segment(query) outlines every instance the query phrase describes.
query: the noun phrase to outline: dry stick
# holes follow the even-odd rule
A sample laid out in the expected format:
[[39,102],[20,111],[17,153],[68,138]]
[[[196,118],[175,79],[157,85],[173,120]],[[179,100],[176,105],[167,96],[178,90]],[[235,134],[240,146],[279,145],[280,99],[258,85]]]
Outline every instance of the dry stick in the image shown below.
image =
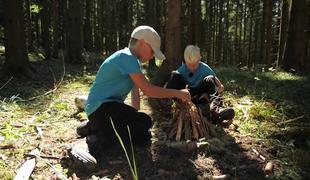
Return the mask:
[[55,172],[61,176],[61,178],[66,179],[64,180],[68,180],[68,178],[67,178],[60,172],[51,164],[46,160],[41,157],[37,155],[36,156],[36,157],[44,162],[52,168]]
[[11,76],[9,80],[0,88],[0,90],[4,88],[13,78],[13,76]]
[[36,163],[36,156],[40,154],[40,151],[36,148],[32,150],[31,151],[31,152],[27,154],[29,156],[25,159],[27,160],[21,165],[17,171],[16,176],[15,175],[14,180],[28,180],[30,177],[35,167]]
[[182,133],[183,123],[183,119],[179,117],[178,120],[179,118],[177,128],[176,138],[176,141],[180,141]]
[[197,131],[196,122],[195,124],[194,120],[191,121],[192,123],[193,137],[196,141],[197,140],[199,139],[198,129]]
[[264,161],[267,159],[256,150],[257,149],[252,148],[252,150],[258,157]]
[[176,133],[177,129],[177,125],[174,125],[178,123],[176,123],[175,122],[168,136],[170,138],[172,138]]
[[305,117],[303,116],[305,115],[301,115],[301,116],[291,119],[281,122],[278,123],[278,125],[289,123],[299,120]]
[[202,114],[202,113],[201,109],[198,109],[199,116],[200,118],[200,122],[202,126],[203,134],[203,135],[206,139],[210,137],[209,136],[207,132],[208,127],[206,125],[203,118],[204,118]]
[[191,140],[191,135],[190,122],[187,118],[185,121],[185,125],[184,123],[185,127],[185,140]]
[[207,138],[205,139],[209,138],[209,136],[207,132],[207,127],[204,122],[203,117],[200,118],[200,123],[202,127],[203,137]]
[[197,129],[198,134],[198,138],[202,135],[202,131],[200,127],[200,124],[199,124],[197,115],[195,111],[194,112],[194,108],[192,105],[190,108],[189,106],[190,115],[192,119],[194,125],[192,126],[195,126]]

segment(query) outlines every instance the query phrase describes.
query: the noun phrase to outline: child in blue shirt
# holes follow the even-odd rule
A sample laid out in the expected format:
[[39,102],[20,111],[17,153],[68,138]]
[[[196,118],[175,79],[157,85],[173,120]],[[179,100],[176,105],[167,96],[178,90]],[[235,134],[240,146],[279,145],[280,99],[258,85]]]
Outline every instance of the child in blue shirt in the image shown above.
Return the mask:
[[207,64],[201,61],[200,48],[197,46],[192,45],[188,45],[185,49],[184,53],[184,57],[185,63],[178,68],[177,70],[172,72],[170,79],[165,87],[172,89],[182,89],[186,87],[189,89],[193,103],[200,107],[206,107],[205,104],[210,104],[210,110],[206,109],[202,109],[203,115],[209,117],[208,111],[212,112],[211,113],[211,117],[212,121],[216,123],[220,122],[224,120],[231,120],[234,116],[234,110],[231,108],[222,108],[223,104],[221,99],[220,94],[224,89],[223,85],[214,72]]
[[[88,117],[89,121],[80,125],[77,129],[77,134],[81,137],[86,137],[90,153],[96,158],[99,156],[103,149],[117,143],[117,138],[111,125],[110,118],[112,119],[117,130],[124,142],[128,144],[129,138],[127,127],[128,125],[130,129],[132,138],[134,144],[144,146],[150,143],[151,136],[149,129],[152,125],[151,117],[146,114],[139,111],[140,107],[140,90],[147,96],[155,98],[177,98],[183,101],[190,101],[191,98],[188,90],[184,88],[179,90],[162,88],[151,84],[142,73],[140,63],[147,62],[155,56],[158,59],[162,60],[166,58],[160,50],[161,38],[154,29],[148,26],[139,26],[132,32],[129,47],[118,51],[107,58],[101,65],[89,93],[85,107],[85,111]],[[132,94],[132,106],[123,103],[130,91]]]

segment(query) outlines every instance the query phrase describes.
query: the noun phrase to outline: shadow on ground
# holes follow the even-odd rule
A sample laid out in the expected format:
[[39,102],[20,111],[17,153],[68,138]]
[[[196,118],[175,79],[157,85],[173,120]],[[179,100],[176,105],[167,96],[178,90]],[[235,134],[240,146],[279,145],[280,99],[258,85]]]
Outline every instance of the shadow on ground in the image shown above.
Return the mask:
[[[168,162],[173,162],[173,165],[170,163],[170,168],[176,173],[185,169],[190,165],[193,169],[192,174],[186,179],[212,179],[215,177],[222,175],[226,175],[230,177],[229,179],[264,179],[267,174],[263,170],[267,162],[259,158],[251,149],[256,149],[257,151],[261,151],[259,144],[255,144],[252,140],[251,135],[243,136],[235,129],[234,133],[239,134],[234,138],[230,133],[230,131],[219,126],[215,128],[217,136],[206,141],[210,144],[205,147],[203,146],[200,148],[189,153],[182,153],[179,149],[163,148],[165,150],[159,154],[159,159],[164,159]],[[152,108],[153,118],[160,123],[163,119],[160,117],[167,117],[167,107],[152,99],[149,101]],[[181,164],[176,157],[181,157],[185,159]],[[166,154],[173,154],[174,156],[167,157]],[[163,120],[165,121],[172,119],[168,117]]]

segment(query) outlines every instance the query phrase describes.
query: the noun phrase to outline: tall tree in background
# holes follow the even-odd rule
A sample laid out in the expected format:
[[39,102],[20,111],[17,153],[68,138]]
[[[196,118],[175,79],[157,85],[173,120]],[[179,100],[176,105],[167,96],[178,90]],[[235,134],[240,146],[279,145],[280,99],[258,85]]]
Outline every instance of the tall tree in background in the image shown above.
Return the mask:
[[304,0],[292,0],[291,3],[290,10],[289,27],[289,31],[286,43],[284,58],[283,62],[284,68],[287,71],[294,69],[298,71],[306,72],[307,71],[305,61],[305,33],[304,29],[305,27],[306,5],[306,1]]
[[93,36],[94,36],[93,20],[94,4],[94,0],[87,0],[86,3],[85,11],[86,11],[85,15],[84,32],[84,46],[87,51],[92,51],[93,49],[94,40]]
[[66,62],[77,63],[81,63],[82,61],[83,38],[83,34],[82,15],[82,5],[81,0],[69,0],[68,19],[68,24],[67,29],[68,27],[68,32],[67,37],[68,35],[68,42],[66,45],[66,53],[65,60]]
[[263,63],[267,65],[267,67],[270,67],[271,63],[271,51],[272,35],[271,31],[272,25],[272,1],[270,0],[264,0],[263,3],[263,20],[262,27],[261,32],[262,30],[261,37],[261,58],[263,62]]
[[201,4],[201,0],[190,0],[190,15],[189,28],[190,30],[188,35],[190,36],[190,43],[193,44],[197,45],[201,47],[202,43],[202,32],[201,34],[202,28],[202,23]]
[[[104,4],[105,2],[102,0],[97,0],[97,7],[96,11],[97,11],[96,15],[97,15],[96,21],[94,21],[95,25],[94,24],[95,30],[95,45],[97,52],[101,53],[103,52],[104,44],[104,39],[103,35],[104,27],[104,20],[103,13],[106,9],[104,8],[108,8],[110,6],[112,6],[112,9],[115,9],[114,5],[115,5],[115,1],[111,1],[114,3],[112,4],[106,4],[108,7],[105,7]],[[114,30],[113,35],[111,34],[107,34],[109,37],[110,35],[113,37],[113,41],[109,41],[111,42],[105,47],[107,47],[111,46],[115,51],[116,47],[115,43],[116,43],[115,39],[115,35],[114,33],[116,30],[115,26],[112,26],[111,29],[113,29]],[[115,24],[114,18],[110,17],[105,17],[108,18],[112,18],[107,20],[112,22],[111,26]],[[115,10],[113,12],[113,15],[111,11],[111,13],[114,17],[115,15]],[[110,11],[106,12],[109,14]],[[110,28],[106,28],[109,29],[110,29]],[[113,31],[108,31],[111,32]]]
[[281,10],[281,18],[280,22],[279,39],[278,55],[277,62],[277,67],[282,64],[284,56],[284,50],[287,37],[288,33],[288,29],[289,11],[289,0],[283,0]]
[[57,0],[52,0],[51,7],[51,26],[52,32],[51,36],[52,42],[52,53],[51,55],[56,58],[58,57],[58,53],[59,45],[58,47],[59,37],[59,32],[58,28],[59,22],[59,11],[58,13],[59,7],[59,1]]
[[[158,6],[157,8],[158,2],[157,0],[144,0],[144,6],[145,18],[146,24],[152,27],[156,30],[158,30],[158,21],[157,12]],[[152,69],[157,67],[156,66],[155,59],[153,59],[149,61],[149,65],[148,67]]]
[[219,0],[219,8],[218,21],[218,25],[219,31],[218,29],[217,44],[216,54],[217,58],[217,62],[221,64],[223,61],[222,56],[223,58],[222,53],[223,37],[223,21],[222,23],[223,15],[223,0]]
[[307,31],[306,35],[307,39],[306,37],[306,65],[307,69],[310,69],[310,0],[308,0],[307,3],[307,13],[306,20],[307,18],[306,23],[307,21],[306,28]]
[[51,34],[50,30],[51,26],[51,14],[50,7],[51,9],[51,4],[50,0],[43,0],[43,8],[41,12],[42,16],[42,45],[46,52],[45,59],[50,59],[51,57],[51,50],[52,52],[51,45]]
[[166,60],[163,61],[162,65],[157,73],[157,75],[155,79],[154,78],[154,83],[158,85],[163,85],[166,80],[168,79],[169,75],[172,70],[177,68],[181,63],[181,26],[180,28],[181,22],[180,16],[181,10],[181,1],[179,0],[168,0],[168,19],[166,23],[166,27],[165,52]]
[[25,29],[26,31],[26,37],[27,47],[28,51],[33,51],[34,47],[33,42],[33,37],[32,33],[33,33],[32,29],[31,14],[31,9],[30,5],[31,0],[25,0],[25,8],[26,22],[27,20]]
[[5,38],[5,62],[4,66],[6,70],[14,74],[21,73],[26,74],[24,75],[32,76],[32,75],[28,58],[27,53],[24,25],[25,24],[23,14],[23,1],[17,0],[4,0],[5,12],[4,20],[5,28],[4,32]]
[[[293,0],[185,0],[180,2],[182,11],[179,17],[172,17],[182,19],[180,27],[181,34],[174,34],[179,37],[181,51],[188,44],[196,44],[201,47],[203,54],[210,65],[233,65],[240,64],[244,66],[263,64],[270,67],[275,60],[278,67],[284,66],[300,70],[291,64],[299,63],[301,67],[309,67],[310,61],[310,0],[298,0],[304,5],[303,9],[289,12],[289,2],[297,3]],[[132,31],[136,26],[144,24],[154,27],[161,36],[162,42],[166,42],[166,36],[170,35],[164,31],[171,28],[171,24],[167,22],[167,6],[172,5],[174,10],[178,5],[164,0],[46,0],[23,0],[24,30],[26,34],[26,47],[31,51],[35,52],[42,47],[46,53],[46,59],[57,56],[59,49],[65,49],[66,61],[71,62],[81,62],[83,47],[87,51],[91,51],[108,55],[119,49],[126,47]],[[301,41],[301,35],[304,40],[305,45],[298,45],[298,49],[304,48],[304,60],[289,62],[287,58],[284,64],[284,55],[292,50],[296,43]],[[289,15],[301,13],[305,16],[289,22]],[[297,35],[295,31],[302,20],[305,32]],[[168,69],[173,69],[175,63],[164,62],[163,66]],[[171,50],[170,43],[162,43],[162,49]],[[4,5],[4,1],[0,1],[0,6],[4,10],[9,8]],[[149,67],[156,67],[155,61],[149,61]],[[289,30],[289,23],[298,24]],[[171,46],[180,45],[174,42]],[[308,13],[296,11],[304,11],[308,9]],[[176,60],[181,61],[182,56]],[[5,19],[3,14],[0,19]]]
[[230,1],[228,0],[226,0],[226,4],[225,21],[225,36],[224,34],[225,43],[223,45],[223,58],[224,64],[222,65],[228,65],[229,60],[230,62],[231,45],[230,47],[231,42],[229,34],[230,20],[229,16],[230,12]]

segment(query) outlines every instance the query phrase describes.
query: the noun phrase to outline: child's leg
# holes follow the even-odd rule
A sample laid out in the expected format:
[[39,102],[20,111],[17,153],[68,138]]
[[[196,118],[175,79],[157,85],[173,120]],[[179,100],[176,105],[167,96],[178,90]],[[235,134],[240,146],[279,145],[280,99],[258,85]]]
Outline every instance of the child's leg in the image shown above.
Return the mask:
[[214,76],[210,75],[208,76],[207,76],[201,81],[197,87],[190,87],[190,92],[193,99],[192,99],[195,104],[207,103],[206,102],[208,101],[205,99],[199,99],[200,96],[205,93],[208,97],[209,102],[210,101],[212,100],[214,96],[218,96],[217,88],[216,88]]
[[166,86],[166,88],[173,89],[179,89],[177,90],[183,89],[185,88],[187,84],[185,80],[184,79],[184,78],[180,73],[176,71],[172,71],[170,77]]
[[99,125],[100,129],[99,131],[103,133],[109,140],[113,144],[118,142],[118,141],[112,126],[111,122],[111,118],[117,131],[121,137],[125,144],[129,144],[129,137],[128,133],[127,126],[129,127],[131,132],[133,143],[140,145],[145,145],[149,143],[151,136],[148,130],[151,128],[152,124],[151,118],[146,114],[142,112],[139,112],[134,108],[128,105],[121,103],[114,102],[105,103],[104,109],[98,109],[101,110],[101,117],[97,115],[96,119],[93,119],[93,121],[100,121]]

